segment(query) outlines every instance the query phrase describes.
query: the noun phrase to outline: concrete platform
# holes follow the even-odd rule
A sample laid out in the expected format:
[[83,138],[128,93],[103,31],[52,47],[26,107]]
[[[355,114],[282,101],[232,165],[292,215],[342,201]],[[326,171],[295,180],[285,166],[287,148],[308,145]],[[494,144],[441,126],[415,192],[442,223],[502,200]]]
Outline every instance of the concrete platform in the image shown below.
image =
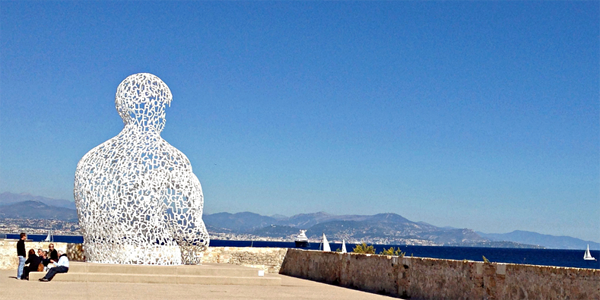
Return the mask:
[[15,280],[16,270],[0,270],[0,299],[40,299],[51,300],[55,299],[64,300],[129,299],[157,300],[170,299],[206,299],[219,300],[242,299],[273,300],[278,299],[297,299],[318,300],[322,299],[335,300],[362,299],[360,300],[397,299],[389,297],[336,286],[277,274],[266,274],[266,277],[273,277],[281,279],[281,285],[271,286],[236,285],[167,284],[163,283],[134,283],[112,282],[75,282],[55,281],[47,282]]
[[[263,276],[259,276],[258,269],[225,264],[207,264],[196,266],[167,266],[133,265],[96,264],[92,263],[70,262],[69,273],[60,273],[56,275],[52,281],[75,282],[106,282],[184,284],[219,285],[247,285],[266,286],[281,285],[281,279],[277,277]],[[36,281],[44,276],[46,272],[34,272],[30,274],[30,281]]]

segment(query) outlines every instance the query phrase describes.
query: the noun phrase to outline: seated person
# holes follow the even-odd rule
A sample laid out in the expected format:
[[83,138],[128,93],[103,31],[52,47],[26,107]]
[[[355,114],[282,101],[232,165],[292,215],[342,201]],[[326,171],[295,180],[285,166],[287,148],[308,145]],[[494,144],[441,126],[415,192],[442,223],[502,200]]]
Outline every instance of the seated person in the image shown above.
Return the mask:
[[41,250],[43,249],[38,249],[38,257],[39,257],[42,264],[43,264],[44,268],[47,267],[50,262],[50,260],[47,255],[47,251]]
[[25,265],[23,272],[22,279],[29,280],[29,273],[32,272],[38,272],[38,267],[40,263],[40,258],[35,254],[35,250],[34,249],[30,249],[28,253],[28,258],[25,263],[30,265],[26,266]]
[[59,257],[58,261],[54,263],[56,267],[50,268],[50,269],[44,277],[39,279],[40,281],[47,282],[52,280],[54,276],[58,273],[67,273],[69,268],[69,261],[66,254],[63,254],[59,253]]
[[55,263],[59,260],[59,256],[57,251],[54,247],[54,244],[50,243],[52,244],[49,244],[49,256],[50,262]]
[[47,251],[41,250],[43,249],[38,249],[38,256],[40,257],[41,263],[45,266],[47,266],[50,261],[48,257],[47,256]]

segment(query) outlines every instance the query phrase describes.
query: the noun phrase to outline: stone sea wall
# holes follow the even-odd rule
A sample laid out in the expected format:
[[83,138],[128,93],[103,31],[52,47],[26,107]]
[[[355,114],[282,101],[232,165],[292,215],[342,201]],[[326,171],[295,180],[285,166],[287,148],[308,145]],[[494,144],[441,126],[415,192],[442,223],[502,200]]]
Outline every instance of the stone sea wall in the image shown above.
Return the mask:
[[273,248],[227,247],[209,247],[207,251],[204,252],[202,260],[203,263],[226,263],[258,268],[270,273],[278,273],[286,255],[288,248]]
[[600,299],[600,270],[512,264],[406,257],[397,257],[348,253],[344,254],[339,253],[289,249],[279,273],[293,276],[391,296],[414,299]]
[[[19,240],[11,239],[0,239],[0,269],[17,269],[18,265],[18,259],[16,249],[16,245]],[[27,253],[31,249],[35,250],[37,256],[37,249],[42,249],[47,251],[49,247],[48,246],[51,242],[27,242],[25,244]],[[56,250],[60,252],[65,253],[69,247],[67,243],[60,243],[52,242],[52,244],[54,244]]]
[[[280,248],[259,248],[237,247],[210,247],[203,254],[202,263],[223,263],[241,265],[261,269],[271,273],[278,273],[288,249]],[[0,269],[16,269],[18,265],[18,259],[16,255],[16,244],[18,240],[0,239]],[[62,243],[54,242],[55,250],[66,253],[71,261],[84,261],[84,253],[82,244]],[[35,249],[37,255],[37,249],[48,250],[48,246],[51,242],[26,242],[26,250]]]
[[[202,263],[226,263],[258,268],[273,273],[278,273],[342,286],[370,292],[411,299],[600,299],[600,270],[543,266],[466,261],[410,257],[394,257],[390,256],[327,252],[279,248],[219,247],[210,247],[203,254]],[[16,253],[16,240],[0,240],[0,269],[16,269],[18,264]],[[81,244],[54,243],[57,250],[66,251],[71,261],[82,261],[84,257]],[[26,249],[48,249],[48,242],[26,242]]]

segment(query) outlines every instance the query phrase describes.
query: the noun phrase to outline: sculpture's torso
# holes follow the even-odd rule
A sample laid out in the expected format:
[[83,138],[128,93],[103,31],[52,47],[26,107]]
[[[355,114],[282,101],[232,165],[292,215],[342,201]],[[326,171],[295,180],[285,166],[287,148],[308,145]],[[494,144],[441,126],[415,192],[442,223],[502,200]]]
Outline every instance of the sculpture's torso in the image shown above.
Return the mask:
[[208,236],[202,218],[203,195],[200,183],[192,171],[191,164],[185,155],[160,137],[160,129],[127,121],[124,129],[115,137],[94,148],[83,157],[77,166],[74,193],[79,216],[79,221],[84,237],[84,247],[88,261],[106,263],[143,264],[156,264],[165,265],[187,263],[198,263],[198,251],[203,251],[209,242]]

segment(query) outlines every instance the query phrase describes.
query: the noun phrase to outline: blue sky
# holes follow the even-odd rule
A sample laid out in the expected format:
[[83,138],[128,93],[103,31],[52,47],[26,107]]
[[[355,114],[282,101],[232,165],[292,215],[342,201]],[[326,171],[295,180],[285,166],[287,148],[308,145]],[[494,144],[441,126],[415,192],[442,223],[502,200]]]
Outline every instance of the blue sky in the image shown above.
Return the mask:
[[77,162],[87,151],[119,133],[123,124],[113,105],[117,85],[131,73],[152,72],[168,84],[174,96],[162,137],[187,155],[204,188],[206,213],[251,211],[262,214],[292,214],[323,211],[335,214],[398,213],[414,221],[500,233],[519,229],[600,241],[600,88],[600,2],[590,1],[378,2],[208,2],[192,1],[142,2],[120,1],[91,2],[1,1],[0,6],[0,192],[28,193],[72,200],[73,176]]

